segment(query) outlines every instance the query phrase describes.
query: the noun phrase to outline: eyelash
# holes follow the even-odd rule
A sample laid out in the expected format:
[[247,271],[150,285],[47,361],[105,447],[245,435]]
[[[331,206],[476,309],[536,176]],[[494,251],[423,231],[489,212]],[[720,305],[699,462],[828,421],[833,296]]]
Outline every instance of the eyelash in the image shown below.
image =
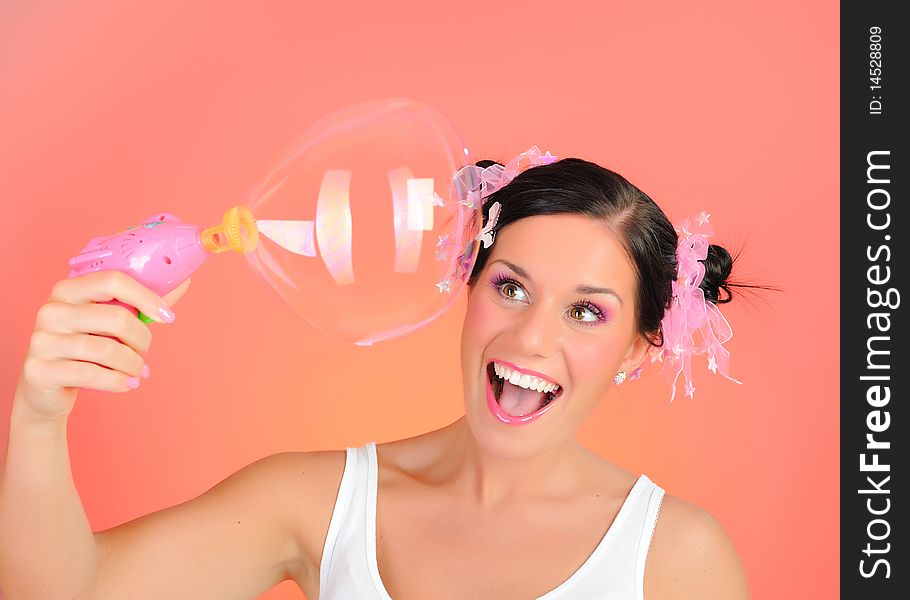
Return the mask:
[[[584,326],[594,326],[601,322],[606,321],[605,314],[599,307],[592,303],[587,299],[583,299],[572,305],[575,306],[580,306],[590,311],[597,317],[596,321],[575,321]],[[507,301],[518,301],[501,294],[501,287],[506,284],[511,284],[524,289],[522,285],[514,279],[506,275],[497,275],[491,282],[492,287]]]

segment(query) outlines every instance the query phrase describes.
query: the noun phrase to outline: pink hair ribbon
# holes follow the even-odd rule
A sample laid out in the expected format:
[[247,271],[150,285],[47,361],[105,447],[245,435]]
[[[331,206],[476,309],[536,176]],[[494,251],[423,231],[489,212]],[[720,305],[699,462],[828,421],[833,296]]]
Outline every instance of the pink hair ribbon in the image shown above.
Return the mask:
[[[661,348],[653,347],[649,349],[650,362],[662,362],[661,372],[672,385],[671,403],[675,397],[679,375],[684,375],[686,396],[693,398],[695,387],[692,381],[691,364],[693,355],[707,354],[708,369],[738,384],[742,383],[729,375],[730,352],[722,345],[732,338],[732,328],[714,303],[706,301],[703,290],[699,286],[705,274],[705,267],[701,261],[707,257],[709,244],[707,238],[714,233],[708,221],[710,214],[703,211],[697,215],[687,218],[675,230],[680,234],[677,248],[678,268],[678,279],[672,283],[672,305],[666,311],[662,323],[664,343]],[[631,379],[639,378],[642,367],[633,372]]]
[[543,155],[537,145],[534,145],[504,165],[496,164],[483,168],[474,165],[470,165],[460,168],[454,178],[456,189],[466,199],[461,202],[470,208],[476,208],[484,199],[509,183],[521,172],[532,166],[551,164],[559,159],[548,151]]

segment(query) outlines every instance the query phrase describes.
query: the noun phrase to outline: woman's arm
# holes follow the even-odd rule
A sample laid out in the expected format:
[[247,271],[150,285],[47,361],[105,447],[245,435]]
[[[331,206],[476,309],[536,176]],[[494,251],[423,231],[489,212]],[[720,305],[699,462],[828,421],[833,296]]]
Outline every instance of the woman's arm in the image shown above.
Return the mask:
[[12,598],[81,598],[91,586],[97,570],[98,555],[89,524],[73,484],[66,440],[66,422],[82,387],[124,393],[143,371],[144,355],[152,341],[150,328],[123,308],[103,303],[116,298],[151,315],[159,315],[159,308],[179,299],[189,286],[189,279],[163,299],[124,273],[108,271],[57,281],[47,302],[39,310],[13,400],[6,458],[0,481],[0,583]]
[[0,484],[0,582],[8,597],[33,599],[160,598],[252,598],[286,579],[318,581],[318,562],[344,460],[344,452],[277,454],[247,466],[197,498],[93,535],[72,479],[66,446],[65,427],[30,421],[14,408],[6,464]]
[[11,600],[118,598],[249,598],[289,576],[311,582],[342,470],[344,452],[280,455],[254,463],[194,500],[93,535],[72,478],[66,438],[66,424],[81,387],[125,394],[141,373],[151,338],[150,327],[122,308],[105,304],[115,297],[149,315],[158,315],[158,308],[173,303],[185,291],[189,281],[163,298],[126,275],[108,270],[61,281],[55,285],[49,301],[40,308],[13,403],[6,461],[0,477],[0,586]]
[[644,596],[646,600],[654,598],[670,600],[746,600],[750,598],[747,581],[741,562],[731,541],[721,526],[713,516],[699,507],[673,496],[665,495],[646,562]]
[[84,598],[92,584],[99,560],[88,521],[73,484],[66,444],[65,421],[51,421],[35,418],[26,411],[17,392],[13,405],[5,464],[0,479],[0,585],[10,599],[23,598]]
[[96,535],[99,551],[99,571],[90,598],[176,599],[185,598],[251,599],[286,579],[318,581],[318,563],[344,461],[344,452],[280,453],[253,463],[228,478],[194,500],[140,518]]

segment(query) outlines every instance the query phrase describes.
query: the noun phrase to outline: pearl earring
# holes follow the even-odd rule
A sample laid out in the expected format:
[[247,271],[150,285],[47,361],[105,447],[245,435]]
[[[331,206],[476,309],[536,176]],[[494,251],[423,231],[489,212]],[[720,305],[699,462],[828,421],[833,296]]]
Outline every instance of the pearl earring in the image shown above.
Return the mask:
[[625,381],[626,377],[626,373],[623,369],[623,371],[619,371],[614,377],[614,383],[617,385],[621,384]]

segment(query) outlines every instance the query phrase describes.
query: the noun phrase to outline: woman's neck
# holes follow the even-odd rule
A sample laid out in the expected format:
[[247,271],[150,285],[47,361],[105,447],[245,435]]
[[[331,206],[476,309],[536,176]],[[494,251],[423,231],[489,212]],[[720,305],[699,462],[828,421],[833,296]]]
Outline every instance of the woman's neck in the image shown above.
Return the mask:
[[572,492],[582,478],[582,472],[592,466],[592,454],[573,439],[530,456],[516,457],[502,457],[483,447],[474,436],[464,416],[448,426],[434,432],[439,444],[440,451],[433,460],[434,477],[452,486],[455,493],[464,495],[466,501],[475,503],[480,507],[493,509],[517,500],[553,498]]

